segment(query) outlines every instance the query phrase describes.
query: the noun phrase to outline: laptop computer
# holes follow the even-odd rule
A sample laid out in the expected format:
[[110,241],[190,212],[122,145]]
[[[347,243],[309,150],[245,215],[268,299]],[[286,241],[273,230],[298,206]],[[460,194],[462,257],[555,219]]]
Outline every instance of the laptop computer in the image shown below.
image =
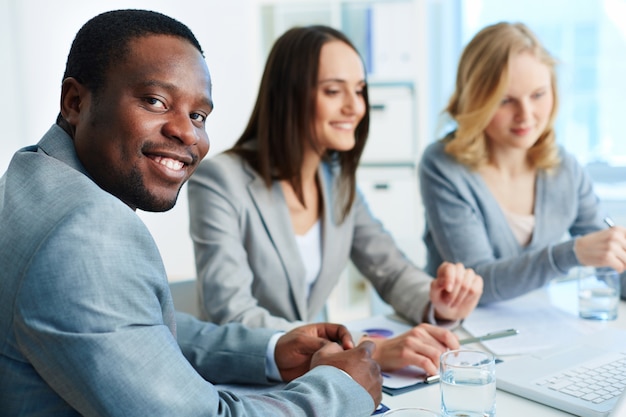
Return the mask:
[[496,380],[497,388],[528,399],[583,417],[604,417],[613,416],[626,417],[626,355],[626,331],[611,328],[603,330],[566,346],[561,347],[506,360],[496,368]]

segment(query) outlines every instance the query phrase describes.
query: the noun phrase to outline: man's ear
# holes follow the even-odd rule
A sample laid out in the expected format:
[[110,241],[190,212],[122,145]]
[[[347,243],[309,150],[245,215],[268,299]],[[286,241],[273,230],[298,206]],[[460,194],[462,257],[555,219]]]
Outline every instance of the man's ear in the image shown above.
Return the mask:
[[74,78],[68,77],[63,81],[62,85],[60,109],[61,114],[66,121],[74,128],[79,122],[81,110],[87,108],[90,95],[88,89]]

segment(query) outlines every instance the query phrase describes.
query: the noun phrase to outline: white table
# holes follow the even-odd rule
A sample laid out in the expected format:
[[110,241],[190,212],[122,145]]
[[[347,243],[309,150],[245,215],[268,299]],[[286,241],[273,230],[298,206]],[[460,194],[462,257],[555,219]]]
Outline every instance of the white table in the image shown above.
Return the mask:
[[[497,417],[572,417],[571,414],[510,394],[498,389],[496,394],[497,408]],[[392,396],[383,393],[383,404],[392,409],[406,407],[417,406],[440,411],[440,391],[439,384],[433,384],[403,394]],[[620,301],[618,319],[613,321],[595,323],[581,319],[580,324],[588,331],[589,326],[596,326],[598,331],[608,326],[622,329],[626,329],[626,301]],[[230,390],[240,394],[259,393],[279,389],[279,386],[268,386],[258,387],[252,386],[222,385],[221,388]],[[565,299],[549,300],[558,304],[560,308],[564,307],[574,314],[576,307],[576,301],[570,294]],[[533,294],[544,300],[551,299],[541,290]],[[455,332],[462,338],[470,335],[462,328]],[[471,348],[480,348],[481,344],[473,344]],[[564,302],[568,304],[571,300],[571,305],[563,305]],[[507,356],[498,355],[506,360]]]
[[[496,396],[498,417],[561,417],[572,416],[571,414],[528,400],[500,390],[497,390]],[[402,407],[419,406],[439,411],[440,407],[440,391],[439,384],[435,384],[402,394],[393,396],[383,394],[383,403],[392,409]],[[626,329],[626,301],[621,301],[617,320],[602,323],[598,323],[599,327],[607,326]],[[460,336],[465,336],[468,334],[462,329],[458,331]],[[581,325],[589,326],[589,322],[581,320]],[[572,310],[576,308],[575,304],[576,300],[573,300]],[[474,345],[475,348],[481,345]],[[497,377],[497,367],[496,369],[496,379]]]

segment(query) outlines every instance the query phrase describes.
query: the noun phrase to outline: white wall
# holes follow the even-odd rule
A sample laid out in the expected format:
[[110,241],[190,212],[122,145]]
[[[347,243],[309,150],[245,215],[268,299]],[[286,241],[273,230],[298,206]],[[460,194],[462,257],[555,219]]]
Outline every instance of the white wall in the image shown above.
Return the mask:
[[[4,172],[14,151],[25,142],[18,138],[19,125],[17,121],[18,114],[20,114],[18,101],[18,89],[19,80],[17,76],[17,68],[15,64],[17,59],[16,36],[13,24],[14,22],[13,1],[9,0],[0,0],[0,45],[0,53],[3,58],[3,63],[0,67],[0,79],[4,80],[3,91],[3,97],[0,101],[0,120],[2,128],[2,136],[0,139],[0,172]],[[22,124],[28,123],[25,120]]]
[[[256,0],[204,0],[200,1],[178,0],[0,0],[0,53],[5,58],[0,68],[0,78],[4,81],[3,98],[0,102],[0,123],[3,133],[0,143],[0,174],[6,170],[12,154],[20,147],[36,143],[54,122],[58,112],[59,92],[66,59],[72,41],[79,28],[92,17],[104,11],[122,8],[140,8],[158,11],[175,18],[189,26],[202,45],[212,77],[215,109],[206,124],[211,142],[209,157],[231,145],[244,127],[254,102],[262,65],[260,34]],[[174,209],[164,214],[139,213],[152,232],[162,253],[170,280],[195,276],[191,241],[189,237],[186,189],[184,188]]]

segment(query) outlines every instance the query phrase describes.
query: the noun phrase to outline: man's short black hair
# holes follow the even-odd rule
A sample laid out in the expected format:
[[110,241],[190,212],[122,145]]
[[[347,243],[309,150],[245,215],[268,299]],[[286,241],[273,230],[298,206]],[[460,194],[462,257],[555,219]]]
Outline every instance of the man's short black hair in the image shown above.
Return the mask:
[[202,53],[201,46],[189,28],[180,22],[163,14],[153,11],[128,9],[105,12],[89,20],[78,32],[73,42],[69,53],[63,78],[73,77],[88,88],[92,93],[96,94],[103,84],[107,70],[125,58],[129,50],[128,45],[129,41],[141,37],[151,35],[169,35],[186,39]]

